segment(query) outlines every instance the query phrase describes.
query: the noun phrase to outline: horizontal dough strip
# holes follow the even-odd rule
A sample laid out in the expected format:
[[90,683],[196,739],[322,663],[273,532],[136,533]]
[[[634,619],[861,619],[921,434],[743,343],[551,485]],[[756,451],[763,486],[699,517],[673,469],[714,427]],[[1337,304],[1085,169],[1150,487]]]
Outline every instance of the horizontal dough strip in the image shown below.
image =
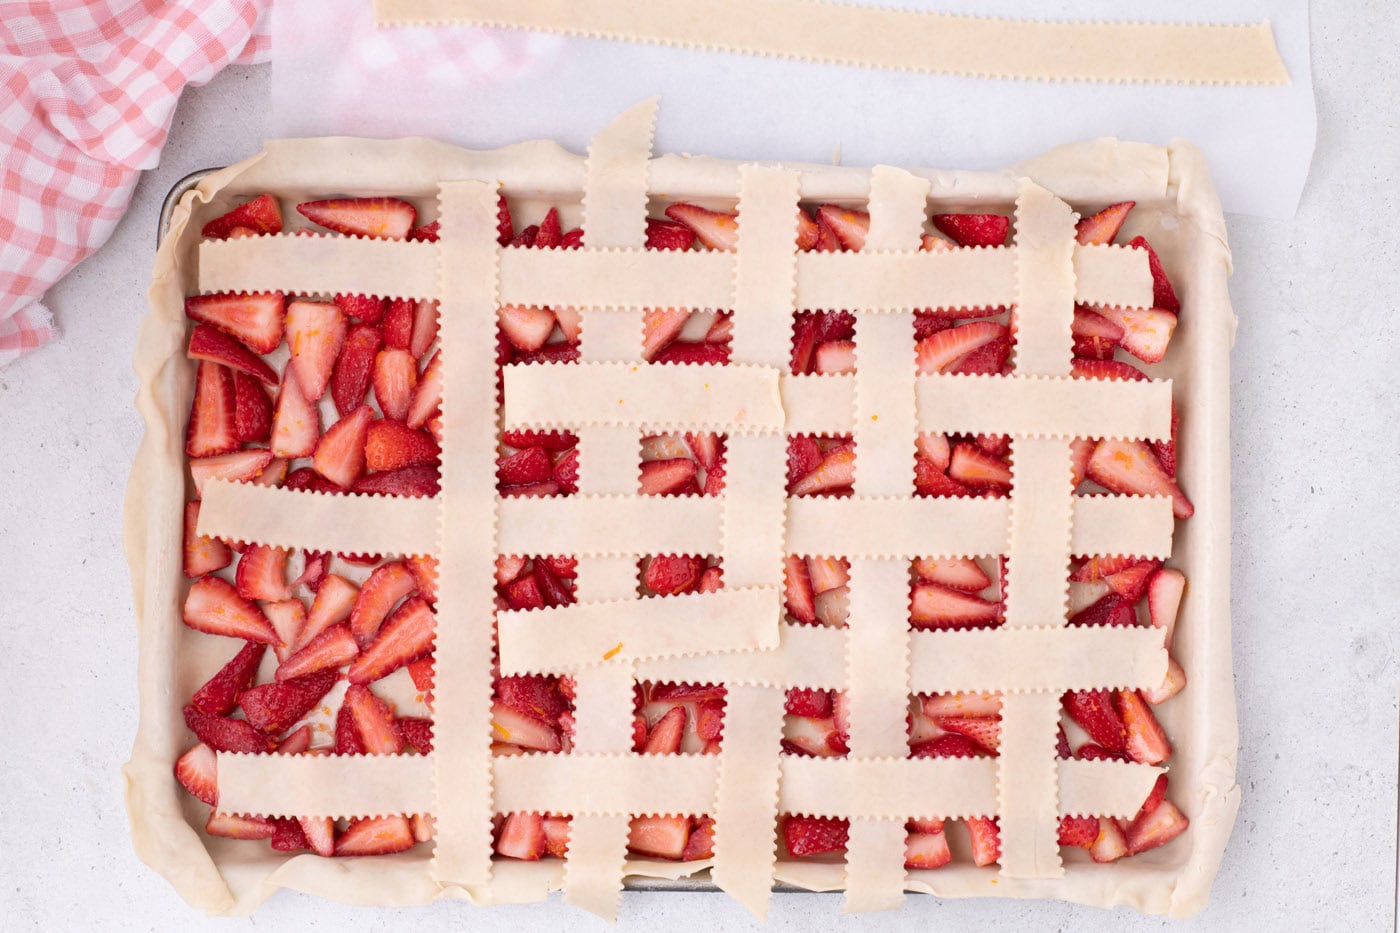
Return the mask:
[[[492,759],[496,812],[547,812],[563,814],[712,814],[720,755],[655,755],[574,753],[503,756]],[[269,816],[357,816],[432,812],[432,756],[371,756],[250,755],[218,753],[219,810],[230,813]],[[888,818],[952,818],[996,813],[995,758],[823,759],[783,755],[778,811],[821,816]],[[1061,813],[1133,817],[1164,769],[1125,762],[1059,760]]]
[[[1060,691],[1078,689],[1157,687],[1166,675],[1168,661],[1159,631],[1149,627],[1052,627],[1052,619],[1045,626],[972,630],[921,630],[910,632],[909,689],[911,693]],[[851,630],[821,626],[784,624],[778,648],[713,657],[697,656],[646,661],[637,666],[637,679],[662,682],[754,684],[785,688],[843,689],[847,686],[846,653]]]
[[[203,535],[319,551],[397,555],[431,554],[437,549],[437,499],[324,494],[212,480],[206,486],[197,529]],[[572,496],[560,497],[515,497],[498,501],[498,553],[524,555],[621,556],[652,554],[720,555],[723,498],[707,496]],[[787,499],[787,554],[863,557],[935,557],[999,555],[1005,552],[1009,525],[1009,499],[805,497]],[[1072,553],[1078,555],[1126,555],[1162,559],[1170,557],[1173,521],[1168,497],[1093,496],[1074,499]]]
[[743,365],[721,366],[663,365],[620,363],[539,364],[511,365],[504,368],[504,426],[508,429],[521,425],[573,428],[601,425],[629,426],[652,431],[709,429],[721,431],[774,433],[783,431],[784,413],[779,391],[780,372],[776,367]]
[[528,611],[502,611],[498,613],[498,645],[502,673],[557,673],[612,662],[620,664],[642,659],[678,657],[703,653],[765,650],[777,647],[783,610],[781,586],[723,589],[717,592],[581,603]]
[[[728,308],[732,301],[737,256],[732,252],[629,249],[539,249],[516,247],[500,251],[499,300],[502,305],[571,306],[585,310],[605,308]],[[438,244],[339,237],[282,234],[200,242],[199,287],[202,292],[278,291],[290,294],[375,294],[409,298],[437,298]],[[806,252],[796,256],[796,303],[798,308],[882,311],[1001,306],[1015,302],[1015,250],[1007,247],[920,251],[839,253]],[[1152,284],[1146,252],[1118,246],[1078,245],[1074,253],[1079,302],[1142,308],[1152,304]]]

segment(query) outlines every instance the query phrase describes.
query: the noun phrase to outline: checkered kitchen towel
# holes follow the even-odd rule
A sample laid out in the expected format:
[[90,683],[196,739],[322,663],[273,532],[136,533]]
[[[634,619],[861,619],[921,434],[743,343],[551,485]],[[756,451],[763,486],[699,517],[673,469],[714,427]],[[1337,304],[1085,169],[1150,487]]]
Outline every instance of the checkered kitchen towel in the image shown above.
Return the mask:
[[157,164],[180,93],[186,85],[203,85],[227,64],[267,61],[271,49],[267,0],[0,0],[0,367],[53,338],[58,332],[40,298],[58,279],[107,240],[127,206],[140,172]]

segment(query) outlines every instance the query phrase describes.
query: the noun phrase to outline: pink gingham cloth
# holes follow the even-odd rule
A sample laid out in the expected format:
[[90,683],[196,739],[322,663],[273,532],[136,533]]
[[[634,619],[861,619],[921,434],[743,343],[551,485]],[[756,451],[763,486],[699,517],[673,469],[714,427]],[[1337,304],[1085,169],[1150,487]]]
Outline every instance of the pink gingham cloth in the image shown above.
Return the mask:
[[49,287],[108,239],[127,206],[141,171],[156,166],[181,92],[186,85],[203,85],[227,64],[267,61],[270,53],[269,0],[48,0],[0,0],[0,367],[57,336],[52,316],[40,300]]

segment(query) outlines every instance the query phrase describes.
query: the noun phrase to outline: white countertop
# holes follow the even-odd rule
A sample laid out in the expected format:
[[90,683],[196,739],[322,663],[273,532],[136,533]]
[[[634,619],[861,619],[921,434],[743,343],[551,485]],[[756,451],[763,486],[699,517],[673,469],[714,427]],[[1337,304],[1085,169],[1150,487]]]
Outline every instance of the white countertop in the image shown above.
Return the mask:
[[[1400,366],[1400,195],[1400,137],[1395,118],[1400,76],[1392,61],[1400,30],[1389,3],[1315,0],[1312,14],[1320,144],[1299,217],[1291,224],[1230,217],[1236,272],[1231,288],[1240,326],[1233,358],[1233,623],[1241,740],[1238,777],[1245,796],[1208,910],[1173,929],[1389,929],[1395,903],[1397,748],[1400,630],[1400,441]],[[107,246],[51,291],[48,300],[65,332],[59,341],[0,371],[0,710],[7,728],[0,772],[0,911],[7,929],[389,929],[412,923],[419,929],[603,928],[602,924],[560,903],[480,911],[456,902],[405,913],[344,907],[283,892],[250,920],[206,921],[134,857],[128,836],[120,772],[135,730],[135,637],[120,525],[124,486],[141,431],[130,359],[149,274],[161,197],[186,172],[238,159],[259,149],[267,123],[267,69],[234,67],[182,100],[161,166],[141,180],[130,211]],[[926,925],[1013,930],[1162,929],[1167,921],[1048,902],[959,902],[912,896],[901,913],[840,919],[837,896],[786,895],[775,898],[770,923],[775,930],[826,928],[892,929]],[[631,894],[624,897],[620,928],[751,928],[752,918],[722,895]]]

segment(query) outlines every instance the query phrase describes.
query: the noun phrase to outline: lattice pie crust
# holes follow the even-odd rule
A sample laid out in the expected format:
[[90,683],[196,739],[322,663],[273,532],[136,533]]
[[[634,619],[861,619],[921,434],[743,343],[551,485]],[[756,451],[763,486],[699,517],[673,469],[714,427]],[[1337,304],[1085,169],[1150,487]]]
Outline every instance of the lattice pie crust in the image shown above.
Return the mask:
[[[136,360],[147,427],[127,497],[127,537],[141,638],[141,726],[126,777],[136,848],[194,904],[219,912],[249,911],[280,886],[359,903],[398,905],[462,896],[481,903],[535,900],[561,885],[570,901],[611,916],[624,875],[671,878],[709,868],[716,884],[761,915],[775,879],[815,890],[845,889],[848,910],[897,907],[906,890],[953,896],[1052,897],[1182,915],[1203,905],[1237,808],[1228,608],[1227,350],[1234,328],[1224,284],[1229,262],[1220,210],[1196,150],[1103,140],[1065,147],[1005,172],[978,173],[744,164],[649,154],[656,106],[644,103],[598,134],[584,159],[544,141],[475,153],[424,140],[276,140],[261,155],[211,176],[182,201],[160,253]],[[393,857],[333,860],[250,851],[197,831],[169,769],[186,744],[178,703],[220,663],[181,622],[180,515],[186,495],[182,438],[194,367],[185,357],[185,295],[238,290],[437,299],[444,366],[442,488],[437,498],[338,497],[212,480],[204,486],[199,533],[317,551],[437,556],[435,743],[431,756],[218,755],[219,809],[230,813],[344,816],[432,813],[435,842]],[[1193,581],[1174,647],[1192,686],[1159,714],[1176,741],[1171,785],[1191,831],[1168,847],[1113,865],[1063,864],[1055,833],[1061,813],[1131,818],[1163,769],[1124,762],[1055,759],[1059,694],[1066,689],[1157,687],[1167,666],[1159,632],[1149,628],[1066,628],[1067,570],[1072,553],[1172,558]],[[1192,304],[1157,382],[1069,380],[1073,303],[1150,307],[1153,282],[1142,250],[1074,244],[1075,205],[1090,205],[1136,199],[1136,215]],[[575,743],[570,754],[490,757],[492,574],[497,553],[577,555],[581,602],[549,610],[499,613],[501,672],[569,673],[577,682]],[[285,234],[200,243],[201,221],[262,190],[290,197],[393,194],[416,199],[441,223],[438,243]],[[1174,540],[1170,499],[1069,495],[1069,439],[1079,436],[1162,439],[1169,433],[1173,386],[1184,420],[1182,475],[1201,514]],[[985,631],[908,631],[908,559],[1005,554],[1010,568],[1003,627]],[[909,332],[916,308],[1016,305],[1015,373],[1004,376],[915,375]],[[719,756],[631,755],[632,681],[723,682],[729,691]],[[592,464],[629,463],[640,433],[703,428],[728,434],[726,488],[720,497],[640,497]],[[916,431],[1011,434],[1014,481],[1009,499],[913,499],[909,483]],[[1004,691],[999,758],[906,758],[905,713],[910,693]],[[499,499],[493,481],[499,428],[567,428],[580,436],[581,491],[566,498]],[[571,304],[583,314],[582,363],[507,366],[499,421],[493,417],[496,306]],[[640,310],[654,306],[733,309],[732,366],[645,365],[639,354]],[[849,627],[815,630],[782,624],[783,554],[835,553],[851,559]],[[998,815],[1002,867],[904,870],[905,819]],[[779,756],[785,687],[842,688],[850,700],[850,755],[843,760]],[[650,200],[738,204],[738,250],[672,253],[640,250]],[[785,433],[854,434],[859,455],[853,497],[785,498]],[[853,375],[804,377],[787,374],[792,312],[837,307],[856,313],[858,365]],[[579,204],[586,249],[502,249],[495,240],[496,194]],[[628,813],[710,813],[716,820],[714,860],[682,864],[626,858]],[[955,207],[1015,205],[1013,246],[929,252],[917,249],[931,202]],[[640,601],[618,558],[670,553],[722,555],[724,590]],[[491,812],[550,811],[574,816],[565,862],[492,862]],[[861,253],[798,253],[792,244],[797,201],[868,202],[870,235]],[[773,824],[779,811],[851,819],[846,864],[776,860]]]

